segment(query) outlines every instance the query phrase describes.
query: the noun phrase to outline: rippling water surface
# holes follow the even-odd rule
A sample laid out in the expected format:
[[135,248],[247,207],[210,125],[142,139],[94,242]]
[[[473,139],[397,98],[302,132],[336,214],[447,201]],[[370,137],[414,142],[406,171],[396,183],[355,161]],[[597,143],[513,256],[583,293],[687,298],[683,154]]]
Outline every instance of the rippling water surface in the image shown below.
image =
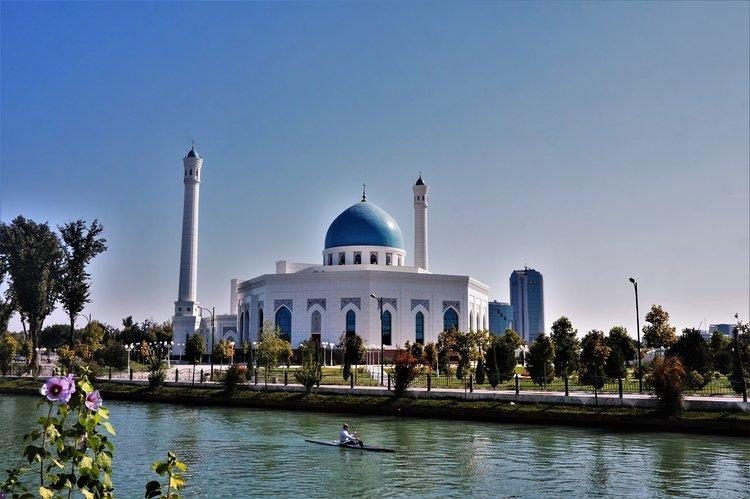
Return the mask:
[[[242,497],[259,494],[304,497],[345,496],[397,496],[570,497],[593,496],[664,497],[750,497],[750,443],[747,439],[673,434],[637,433],[614,433],[590,429],[357,416],[231,408],[199,408],[190,406],[108,402],[117,433],[114,480],[118,497],[143,497],[144,483],[151,478],[150,464],[172,450],[189,465],[187,497]],[[37,413],[35,397],[0,395],[0,467],[19,466],[23,434],[30,431]],[[396,454],[361,452],[305,443],[303,438],[335,438],[344,419],[354,426],[366,442],[396,449]]]

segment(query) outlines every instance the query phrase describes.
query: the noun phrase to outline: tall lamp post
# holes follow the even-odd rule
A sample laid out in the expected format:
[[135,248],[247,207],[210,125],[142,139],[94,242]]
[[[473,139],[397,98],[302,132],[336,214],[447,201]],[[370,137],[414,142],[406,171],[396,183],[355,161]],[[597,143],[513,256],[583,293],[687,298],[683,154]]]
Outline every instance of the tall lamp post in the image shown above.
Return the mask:
[[135,347],[136,346],[132,343],[130,344],[126,344],[124,348],[127,352],[128,356],[128,362],[127,366],[128,374],[130,371],[131,353]]
[[383,298],[371,293],[370,296],[378,302],[379,315],[380,321],[380,340],[381,338],[380,347],[380,368],[380,382],[382,387],[384,384],[384,354],[383,331]]
[[634,285],[635,299],[636,313],[637,335],[637,348],[638,370],[639,389],[639,393],[643,393],[642,379],[641,356],[640,326],[639,319],[638,289],[638,285],[636,280],[630,276],[629,281]]
[[213,378],[214,363],[213,354],[214,347],[215,327],[215,307],[212,307],[210,311],[208,308],[197,305],[200,310],[204,310],[211,315],[211,348],[209,357],[210,359],[210,374],[212,380]]

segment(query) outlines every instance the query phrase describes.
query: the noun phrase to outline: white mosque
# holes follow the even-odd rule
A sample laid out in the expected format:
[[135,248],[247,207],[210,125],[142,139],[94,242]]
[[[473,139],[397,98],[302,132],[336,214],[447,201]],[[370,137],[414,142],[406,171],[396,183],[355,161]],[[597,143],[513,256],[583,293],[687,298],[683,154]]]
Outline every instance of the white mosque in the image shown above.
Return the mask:
[[[412,187],[415,231],[413,266],[408,266],[405,246],[400,226],[387,212],[368,199],[364,190],[360,201],[344,210],[331,224],[326,234],[321,264],[276,261],[276,273],[264,274],[245,280],[233,279],[230,286],[230,314],[215,315],[214,340],[225,339],[238,343],[255,341],[264,321],[273,321],[294,348],[311,337],[318,342],[337,342],[342,333],[360,335],[366,344],[383,345],[392,350],[408,341],[422,343],[435,342],[440,332],[453,328],[470,330],[488,329],[488,286],[468,276],[431,273],[428,267],[428,187],[420,176]],[[203,309],[196,300],[197,276],[197,240],[200,173],[203,161],[193,147],[183,160],[185,190],[179,289],[173,320],[175,343],[183,343],[186,336],[200,329],[210,346],[212,327],[210,313],[201,315]]]

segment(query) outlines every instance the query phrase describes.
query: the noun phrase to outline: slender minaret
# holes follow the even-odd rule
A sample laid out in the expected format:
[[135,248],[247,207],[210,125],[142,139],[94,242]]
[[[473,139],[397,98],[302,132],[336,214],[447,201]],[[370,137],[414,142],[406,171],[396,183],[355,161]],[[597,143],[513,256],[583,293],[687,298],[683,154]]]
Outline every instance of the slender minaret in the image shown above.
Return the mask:
[[427,206],[428,208],[427,197],[429,187],[424,183],[420,171],[420,176],[413,187],[414,199],[415,220],[414,239],[414,255],[415,267],[421,268],[428,271],[428,244],[427,221]]
[[[182,231],[178,299],[175,303],[175,314],[173,320],[174,331],[173,336],[175,343],[184,343],[188,334],[193,334],[200,326],[200,315],[197,306],[197,262],[198,240],[199,202],[200,176],[203,160],[198,154],[194,145],[183,160],[184,172],[184,197]],[[180,349],[175,348],[175,353],[179,353]]]

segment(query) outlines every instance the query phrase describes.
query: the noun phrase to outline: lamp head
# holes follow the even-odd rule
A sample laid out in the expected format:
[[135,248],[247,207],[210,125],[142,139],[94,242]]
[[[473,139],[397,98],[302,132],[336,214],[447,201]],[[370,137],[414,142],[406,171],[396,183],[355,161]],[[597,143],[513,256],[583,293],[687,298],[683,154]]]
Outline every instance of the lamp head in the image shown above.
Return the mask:
[[369,295],[373,298],[377,300],[379,298],[373,293],[372,293]]
[[634,278],[630,277],[629,280],[631,283],[635,284],[635,282],[636,282]]

